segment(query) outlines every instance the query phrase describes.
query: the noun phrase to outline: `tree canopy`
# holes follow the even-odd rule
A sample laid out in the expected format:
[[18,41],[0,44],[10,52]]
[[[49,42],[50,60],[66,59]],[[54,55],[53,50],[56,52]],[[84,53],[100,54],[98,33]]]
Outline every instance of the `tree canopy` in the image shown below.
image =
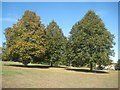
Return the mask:
[[118,59],[116,66],[116,70],[120,70],[120,59]]
[[91,69],[92,71],[93,63],[100,65],[106,65],[110,63],[111,62],[110,57],[111,56],[115,55],[114,54],[113,50],[112,50],[114,42],[113,43],[114,35],[111,34],[106,28],[104,24],[101,19],[100,19],[98,15],[96,15],[94,11],[91,10],[86,13],[86,14],[83,18],[83,19],[76,23],[72,28],[70,34],[71,32],[70,40],[71,38],[72,48],[73,52],[74,50],[74,58],[76,62],[82,61],[82,62],[86,63],[90,63]]
[[5,53],[6,51],[6,55],[10,60],[15,61],[17,61],[21,62],[26,65],[27,64],[31,62],[36,62],[36,60],[38,61],[44,56],[45,50],[45,35],[44,26],[40,21],[40,17],[35,14],[34,12],[30,11],[25,11],[24,15],[23,16],[17,23],[13,25],[14,26],[10,28],[6,28],[5,32],[6,40],[6,48]]
[[47,48],[46,53],[47,59],[49,59],[49,61],[51,64],[52,67],[54,65],[52,64],[57,64],[61,61],[62,57],[62,54],[64,54],[63,50],[64,52],[64,42],[65,38],[62,32],[62,31],[54,20],[53,21],[49,23],[49,24],[46,28],[46,39],[47,43],[46,48]]
[[51,64],[51,66],[59,64],[77,66],[81,66],[88,65],[90,68],[90,70],[93,70],[93,66],[96,64],[100,65],[107,65],[111,63],[110,56],[114,56],[114,50],[112,49],[114,44],[114,35],[109,32],[105,26],[105,25],[101,19],[94,11],[90,10],[86,13],[84,17],[74,25],[73,26],[70,33],[70,37],[66,38],[63,33],[62,30],[57,23],[53,20],[45,27],[40,20],[40,17],[36,15],[36,13],[32,11],[26,10],[21,19],[15,24],[11,27],[6,28],[5,31],[6,42],[4,44],[2,59],[7,61],[8,60],[14,61],[21,62],[25,65],[26,65],[31,62],[33,63],[46,62],[50,64]]

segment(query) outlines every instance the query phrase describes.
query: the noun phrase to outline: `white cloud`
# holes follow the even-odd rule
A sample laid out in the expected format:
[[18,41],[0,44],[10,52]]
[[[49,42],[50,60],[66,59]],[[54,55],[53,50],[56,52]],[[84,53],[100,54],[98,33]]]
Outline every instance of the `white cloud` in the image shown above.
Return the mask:
[[98,15],[106,15],[107,13],[108,12],[102,10],[95,13]]
[[12,22],[16,22],[17,20],[18,19],[10,18],[0,18],[0,21]]

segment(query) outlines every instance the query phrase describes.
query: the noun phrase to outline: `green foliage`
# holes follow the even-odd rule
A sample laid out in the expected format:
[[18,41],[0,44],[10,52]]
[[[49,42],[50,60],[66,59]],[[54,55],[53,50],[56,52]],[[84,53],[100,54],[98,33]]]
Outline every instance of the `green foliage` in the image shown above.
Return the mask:
[[111,60],[110,60],[109,56],[113,56],[114,54],[113,50],[110,48],[114,48],[113,47],[114,42],[113,41],[114,37],[106,28],[102,21],[95,13],[96,12],[89,10],[91,11],[88,11],[81,21],[77,22],[72,28],[72,29],[70,33],[71,33],[71,38],[70,36],[71,42],[72,47],[71,45],[71,47],[73,51],[75,59],[74,57],[74,60],[77,64],[79,61],[82,62],[86,63],[90,63],[91,69],[92,71],[93,63],[100,65],[105,65],[109,64]]
[[87,65],[92,69],[97,63],[99,66],[103,65],[107,65],[111,63],[110,56],[114,56],[114,51],[112,50],[113,46],[115,43],[113,41],[114,37],[106,28],[104,24],[97,14],[94,13],[96,12],[89,10],[86,14],[81,21],[77,22],[72,28],[70,33],[71,35],[68,39],[64,36],[62,31],[54,20],[48,24],[45,31],[44,26],[40,21],[40,17],[35,14],[35,12],[29,11],[25,11],[25,12],[21,19],[15,24],[11,27],[6,28],[5,31],[6,43],[4,43],[2,50],[3,54],[2,55],[2,59],[5,60],[21,62],[25,65],[26,65],[31,62],[34,63],[39,63],[41,62],[50,63],[51,65],[52,66],[56,64],[60,64],[76,66],[82,66]]
[[54,65],[52,64],[56,64],[60,63],[61,60],[63,56],[62,56],[64,53],[64,47],[65,49],[64,42],[65,38],[62,32],[62,31],[54,20],[53,21],[49,23],[49,24],[46,28],[46,39],[47,43],[46,48],[47,48],[46,52],[46,56],[49,63],[50,61],[51,65],[52,66]]
[[2,58],[2,47],[0,47],[0,61]]
[[74,58],[74,54],[72,50],[70,41],[66,39],[65,42],[64,57],[63,62],[63,63],[68,66],[71,66],[72,62]]
[[[43,24],[41,24],[40,19],[41,18],[34,13],[35,12],[29,11],[25,11],[25,12],[23,16],[19,21],[18,23],[14,24],[12,28],[6,28],[5,32],[6,40],[6,48],[4,56],[5,54],[7,58],[7,60],[9,60],[21,62],[26,65],[31,62],[37,62],[44,57],[45,50],[44,45],[45,47],[45,33]],[[37,59],[39,58],[39,60]]]
[[119,59],[116,65],[116,70],[120,70],[120,59]]

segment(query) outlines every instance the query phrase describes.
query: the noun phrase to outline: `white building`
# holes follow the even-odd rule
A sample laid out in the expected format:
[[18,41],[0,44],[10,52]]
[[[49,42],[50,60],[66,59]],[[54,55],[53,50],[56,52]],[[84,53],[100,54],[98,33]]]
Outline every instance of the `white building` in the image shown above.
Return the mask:
[[116,64],[112,64],[104,67],[106,68],[104,69],[111,70],[115,70],[115,68]]

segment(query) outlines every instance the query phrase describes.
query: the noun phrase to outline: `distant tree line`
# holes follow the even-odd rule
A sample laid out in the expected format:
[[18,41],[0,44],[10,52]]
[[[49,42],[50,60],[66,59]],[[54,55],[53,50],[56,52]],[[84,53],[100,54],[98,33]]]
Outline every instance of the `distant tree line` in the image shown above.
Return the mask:
[[119,58],[115,67],[116,70],[120,70],[120,60]]
[[114,50],[112,49],[114,44],[116,44],[112,41],[114,40],[114,35],[109,32],[106,28],[104,24],[97,14],[96,16],[95,11],[90,10],[86,13],[84,17],[74,25],[73,26],[70,32],[70,37],[65,37],[63,33],[61,28],[59,26],[54,20],[49,23],[45,28],[44,24],[40,21],[40,19],[39,15],[38,17],[35,12],[29,11],[27,10],[19,21],[11,27],[6,28],[5,31],[6,42],[4,44],[3,51],[2,60],[7,61],[11,61],[20,62],[24,64],[25,66],[29,63],[41,63],[41,62],[50,64],[51,66],[58,65],[77,66],[81,66],[88,65],[90,68],[90,70],[93,70],[93,68],[96,64],[101,66],[102,65],[107,65],[111,63],[110,56],[114,56]]

